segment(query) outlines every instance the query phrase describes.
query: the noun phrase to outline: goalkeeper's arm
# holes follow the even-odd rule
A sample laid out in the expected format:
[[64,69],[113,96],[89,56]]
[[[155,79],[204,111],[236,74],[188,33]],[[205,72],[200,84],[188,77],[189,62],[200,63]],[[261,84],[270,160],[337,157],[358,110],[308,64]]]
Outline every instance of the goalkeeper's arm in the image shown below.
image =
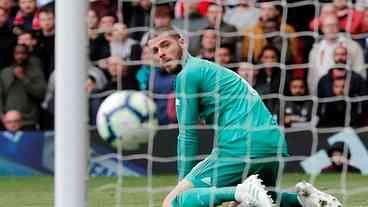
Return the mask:
[[198,75],[190,76],[188,72],[178,77],[176,81],[176,108],[179,127],[179,133],[177,145],[177,150],[178,156],[177,167],[180,180],[184,178],[190,171],[193,167],[195,163],[195,157],[198,153],[199,142],[198,135],[198,131],[197,127],[199,116],[199,105],[197,93],[200,91],[198,90],[199,86]]

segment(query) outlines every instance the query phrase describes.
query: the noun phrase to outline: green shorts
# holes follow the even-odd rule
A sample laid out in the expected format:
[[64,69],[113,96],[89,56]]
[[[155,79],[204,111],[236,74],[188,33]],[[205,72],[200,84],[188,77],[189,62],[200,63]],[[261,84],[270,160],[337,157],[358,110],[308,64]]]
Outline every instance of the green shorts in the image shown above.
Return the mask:
[[185,179],[191,182],[196,187],[209,187],[214,186],[219,187],[230,186],[234,186],[240,183],[245,178],[249,175],[254,174],[259,174],[259,176],[263,181],[266,186],[275,186],[278,174],[278,170],[280,166],[280,161],[273,161],[265,160],[264,162],[260,162],[255,159],[254,158],[255,162],[245,162],[244,160],[238,159],[231,157],[226,158],[217,156],[211,153],[207,158],[200,162],[186,175]]

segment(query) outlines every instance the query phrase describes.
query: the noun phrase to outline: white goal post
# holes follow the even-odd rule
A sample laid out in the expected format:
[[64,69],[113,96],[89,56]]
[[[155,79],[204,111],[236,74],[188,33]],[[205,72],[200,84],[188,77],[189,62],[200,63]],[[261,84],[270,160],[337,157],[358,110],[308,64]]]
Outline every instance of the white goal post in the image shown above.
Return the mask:
[[88,135],[87,96],[85,90],[85,86],[87,67],[87,26],[86,21],[88,1],[84,0],[58,0],[56,3],[56,53],[56,60],[55,119],[55,193],[54,207],[82,207],[87,206],[87,163]]

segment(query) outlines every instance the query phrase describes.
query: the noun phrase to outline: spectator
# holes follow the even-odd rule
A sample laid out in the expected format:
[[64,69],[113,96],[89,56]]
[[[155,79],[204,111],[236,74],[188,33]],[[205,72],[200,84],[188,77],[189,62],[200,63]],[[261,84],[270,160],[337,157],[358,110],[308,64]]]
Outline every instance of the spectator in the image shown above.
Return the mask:
[[98,12],[97,15],[98,16],[105,16],[111,13],[116,13],[117,11],[118,5],[118,1],[116,0],[90,0],[90,8],[93,10]]
[[[257,75],[257,82],[256,80],[255,90],[262,95],[266,95],[271,94],[278,93],[280,89],[280,79],[281,71],[279,67],[275,66],[280,58],[280,54],[277,48],[270,46],[266,46],[262,51],[260,57],[260,64],[262,64],[262,68],[259,69],[259,73]],[[270,97],[266,97],[262,96],[265,104],[273,116],[275,120],[279,121],[280,113],[279,115],[280,109],[280,104],[279,98]]]
[[238,39],[237,35],[237,30],[235,26],[228,24],[223,21],[223,8],[222,6],[215,3],[212,3],[208,5],[207,13],[206,16],[208,21],[209,27],[213,28],[220,33],[220,42],[221,44],[225,44],[229,46],[235,50]]
[[137,72],[136,77],[137,80],[139,84],[139,90],[147,90],[149,89],[150,75],[152,69],[160,69],[158,68],[153,66],[153,61],[151,53],[149,47],[146,45],[147,46],[143,47],[141,58],[142,64]]
[[351,154],[348,145],[342,142],[336,142],[328,151],[328,155],[330,159],[331,163],[331,165],[323,169],[322,172],[336,172],[340,173],[344,171],[345,167],[347,172],[355,172],[357,173],[361,171],[350,164],[350,160]]
[[254,88],[257,83],[257,76],[259,72],[259,70],[256,70],[252,64],[248,63],[241,63],[238,69],[237,70],[238,75],[245,80]]
[[98,27],[99,33],[111,34],[111,29],[112,31],[113,25],[117,22],[117,18],[114,14],[110,13],[112,14],[107,14],[101,17]]
[[310,30],[314,31],[319,29],[321,25],[324,18],[328,16],[333,15],[337,16],[338,20],[339,29],[343,31],[349,32],[353,34],[356,34],[360,32],[360,24],[361,26],[363,20],[364,12],[362,7],[357,7],[357,9],[356,9],[349,7],[347,0],[334,0],[332,4],[327,4],[323,5],[321,9],[321,13],[319,17],[315,17],[310,23],[309,26]]
[[[368,61],[368,39],[366,35],[364,35],[357,38],[353,40],[356,40],[358,42],[363,49],[364,51],[364,62],[367,63]],[[362,23],[360,27],[360,33],[368,33],[368,7],[367,7],[364,12],[364,15]],[[366,72],[368,73],[368,71],[366,68]],[[368,77],[367,75],[364,77]]]
[[[265,33],[265,34],[279,32],[279,26],[280,26],[277,21],[272,20],[268,20],[263,23],[263,29]],[[278,51],[282,51],[283,47],[283,37],[280,36],[280,35],[272,36],[266,37],[266,42],[267,40],[268,45],[271,45],[278,49]],[[282,60],[287,62],[285,63],[292,63],[291,59],[292,59],[290,52],[290,50],[287,50],[287,53],[286,60]],[[279,60],[278,58],[277,62],[281,62],[280,58]]]
[[[108,81],[106,76],[104,74],[99,68],[95,67],[90,63],[88,67],[87,75],[88,75],[85,86],[87,92],[89,96],[89,124],[95,125],[96,116],[98,108],[102,101],[102,99],[95,95],[103,90],[106,86]],[[43,129],[53,129],[54,125],[53,120],[54,120],[55,92],[55,71],[53,71],[49,77],[47,89],[45,97],[42,102],[41,106],[45,113],[43,115],[45,116],[43,121],[48,123],[43,123]]]
[[23,31],[22,33],[17,36],[17,44],[23,44],[27,46],[29,51],[37,56],[38,52],[37,44],[38,42],[34,32],[32,31]]
[[[354,70],[350,64],[349,66],[349,59],[351,59],[350,54],[349,56],[347,47],[341,44],[336,47],[334,51],[334,63],[340,65],[340,67],[342,67],[349,70]],[[358,72],[360,71],[355,71]]]
[[111,33],[106,33],[103,35],[101,35],[90,44],[90,59],[93,61],[98,61],[98,67],[106,69],[107,67],[105,59],[111,56],[115,56],[119,57],[123,59],[131,59],[132,56],[133,46],[138,44],[136,41],[128,37],[128,30],[125,24],[121,23],[114,23]]
[[238,3],[236,7],[231,9],[227,9],[224,16],[224,21],[229,24],[236,26],[238,31],[244,31],[244,30],[249,28],[255,26],[256,22],[260,15],[260,11],[259,9],[254,7],[254,4],[255,0],[239,0]]
[[172,123],[176,123],[176,119],[172,119],[170,115],[169,116],[169,111],[168,107],[170,95],[174,92],[175,86],[175,80],[176,76],[172,74],[167,73],[164,69],[156,68],[158,67],[153,67],[149,64],[152,59],[150,55],[149,47],[144,47],[142,55],[142,59],[145,64],[141,66],[137,73],[136,77],[139,83],[140,90],[148,90],[154,93],[154,101],[157,107],[157,117],[160,125],[166,125]]
[[[336,127],[340,126],[341,127],[346,126],[351,124],[349,123],[345,124],[346,116],[345,118],[346,112],[346,105],[345,101],[341,100],[339,101],[332,101],[328,103],[320,103],[319,105],[318,112],[319,120],[318,127]],[[337,78],[333,80],[331,80],[329,91],[332,94],[328,97],[331,97],[344,96],[345,81],[344,78]],[[318,88],[322,88],[323,83],[324,82],[320,82],[319,86],[322,85]],[[322,97],[322,94],[317,94],[321,97]],[[322,89],[321,90],[319,89],[322,93]]]
[[16,15],[13,25],[14,25],[14,29],[13,31],[17,34],[21,33],[22,30],[32,30],[32,29],[36,30],[40,29],[40,24],[37,13],[37,1],[35,0],[19,0],[19,10]]
[[[322,98],[331,97],[345,96],[354,97],[365,95],[367,94],[366,89],[365,80],[358,74],[353,71],[337,66],[338,67],[332,67],[328,74],[324,75],[320,80],[318,84],[318,97]],[[324,127],[347,126],[358,126],[362,125],[362,119],[365,117],[362,117],[363,108],[361,102],[351,102],[351,111],[349,111],[350,121],[346,123],[345,117],[347,108],[346,107],[346,100],[338,100],[336,101],[332,101],[320,103],[318,111],[319,117],[319,126]]]
[[264,48],[263,49],[260,55],[260,60],[259,64],[262,64],[262,68],[259,69],[259,73],[257,76],[257,84],[255,85],[255,89],[261,94],[279,93],[280,83],[280,79],[281,71],[279,67],[275,66],[277,63],[280,57],[280,53],[277,48],[274,47],[269,45]]
[[[275,5],[269,2],[264,2],[260,4],[261,10],[261,14],[255,26],[245,30],[244,35],[243,42],[242,55],[245,61],[251,61],[258,62],[261,54],[262,50],[266,45],[271,44],[275,45],[280,50],[285,48],[279,46],[283,44],[283,40],[279,35],[274,35],[266,37],[268,32],[273,32],[277,31],[284,32],[289,34],[296,33],[293,27],[287,24],[285,25],[281,24],[281,12],[279,8]],[[288,37],[288,45],[287,52],[289,58],[285,59],[286,63],[302,63],[301,55],[299,52],[299,40],[294,37]],[[280,42],[276,45],[275,42]]]
[[331,15],[326,17],[325,17],[322,23],[322,31],[324,34],[323,39],[314,45],[309,55],[309,65],[308,78],[307,78],[310,91],[312,94],[316,94],[318,80],[324,75],[328,73],[329,69],[334,65],[334,56],[335,48],[339,45],[345,46],[348,52],[349,58],[347,63],[351,69],[359,73],[364,77],[366,76],[362,67],[364,64],[363,52],[361,48],[358,43],[346,37],[342,36],[338,34],[339,30],[337,17]]
[[41,28],[37,33],[38,50],[38,54],[41,60],[43,66],[43,70],[45,75],[45,77],[47,80],[55,67],[54,60],[55,56],[54,52],[55,48],[55,31],[54,18],[55,18],[53,9],[49,8],[44,8],[39,11],[39,18],[40,28]]
[[12,49],[16,43],[16,36],[12,33],[11,28],[7,25],[8,15],[7,11],[4,9],[0,7],[0,69],[2,69],[5,67],[10,65],[12,57]]
[[217,42],[217,35],[216,31],[212,28],[208,28],[204,30],[201,36],[200,51],[198,57],[214,62],[215,60],[215,53]]
[[99,107],[103,100],[103,98],[97,94],[100,92],[105,88],[108,82],[108,81],[104,73],[98,68],[91,65],[88,70],[88,77],[86,83],[86,92],[88,93],[89,97],[89,124],[93,126],[97,125],[96,124],[96,120],[97,114]]
[[[151,7],[152,5],[151,0],[139,0],[137,5],[132,8],[132,12],[130,21],[129,26],[129,28],[142,27],[148,27],[150,26],[151,16]],[[145,30],[132,33],[131,36],[134,39],[139,42],[144,34],[147,29],[145,29]]]
[[[37,43],[38,41],[35,36],[34,32],[30,31],[23,31],[22,33],[18,35],[17,44],[20,45],[25,45],[28,47],[28,51],[30,52],[29,62],[36,67],[42,69],[42,71],[44,71],[43,68],[41,60],[40,60],[42,53],[39,48]],[[46,77],[46,75],[44,72],[44,76]]]
[[316,17],[310,21],[309,25],[309,29],[312,31],[319,31],[322,21],[325,17],[332,15],[335,15],[336,17],[336,13],[337,13],[335,5],[331,3],[326,3],[321,6],[320,13],[318,17]]
[[133,45],[137,44],[138,43],[134,40],[128,37],[128,29],[126,25],[122,23],[115,23],[113,26],[112,34],[111,38],[110,47],[110,55],[113,56],[117,56],[123,59],[130,59]]
[[27,46],[23,45],[16,45],[14,51],[14,61],[12,65],[1,71],[0,78],[0,109],[1,113],[11,110],[16,110],[22,113],[25,127],[36,128],[39,118],[39,103],[44,97],[46,87],[46,83],[41,69],[33,65],[29,60],[30,55]]
[[[113,26],[116,20],[114,16],[112,15],[106,15],[101,18],[99,22],[98,31],[97,37],[94,39],[90,39],[89,50],[89,56],[91,61],[98,61],[98,60],[106,58],[110,56],[110,47],[109,45],[112,39],[113,30]],[[106,66],[102,67],[106,69]]]
[[0,0],[0,8],[4,9],[8,15],[7,26],[9,26],[11,28],[13,27],[13,23],[18,9],[15,5],[14,0]]
[[98,35],[98,32],[99,20],[100,22],[99,17],[96,12],[95,10],[90,9],[89,8],[87,17],[88,33],[89,39],[92,40],[96,39]]
[[235,70],[234,66],[230,65],[231,64],[234,62],[234,59],[231,46],[225,45],[219,45],[221,46],[217,48],[215,52],[215,58],[216,62],[223,66],[232,70],[235,71]]
[[183,18],[177,19],[174,20],[173,25],[184,34],[185,34],[190,31],[190,34],[186,35],[188,38],[188,49],[190,53],[191,54],[195,56],[199,54],[199,49],[198,45],[200,45],[200,36],[198,33],[194,34],[191,34],[195,32],[201,31],[209,26],[208,20],[204,17],[199,14],[198,9],[198,4],[199,4],[197,0],[187,0],[183,2],[185,14]]
[[137,90],[138,88],[138,83],[136,79],[136,71],[134,71],[128,67],[124,60],[119,57],[113,56],[112,56],[107,59],[107,68],[109,76],[109,81],[104,90],[124,90],[128,89]]
[[[172,9],[170,5],[168,4],[164,4],[160,5],[157,5],[155,9],[155,12],[153,20],[153,25],[155,29],[170,27],[172,26],[172,22],[173,18]],[[143,36],[141,42],[140,40],[140,44],[142,47],[148,43],[150,32],[146,32]]]
[[22,115],[19,111],[13,110],[9,111],[8,111],[3,115],[2,120],[2,122],[5,128],[5,130],[11,133],[15,133],[19,131],[24,130],[23,128],[23,124]]
[[[296,101],[286,101],[285,103],[284,118],[284,126],[287,127],[303,127],[311,121],[311,119],[313,103],[311,100],[298,100]],[[289,82],[286,94],[288,96],[298,97],[299,96],[304,96],[308,95],[308,88],[307,88],[305,80],[302,78],[294,78],[289,81]]]
[[88,69],[87,75],[88,73],[88,75],[86,83],[86,91],[90,94],[92,94],[100,91],[104,89],[106,86],[108,82],[107,78],[104,74],[99,68],[95,67],[91,64]]
[[341,29],[345,31],[350,33],[355,34],[359,33],[359,27],[362,22],[364,14],[363,7],[358,6],[355,10],[352,6],[348,4],[348,0],[333,0],[333,3],[336,9],[336,13],[339,23]]
[[[194,11],[204,17],[207,12],[207,7],[209,2],[206,0],[177,0],[175,4],[175,18],[180,19],[185,18],[185,17],[189,12],[190,11]],[[203,3],[206,3],[205,9],[203,9]],[[201,9],[199,8],[202,7]]]

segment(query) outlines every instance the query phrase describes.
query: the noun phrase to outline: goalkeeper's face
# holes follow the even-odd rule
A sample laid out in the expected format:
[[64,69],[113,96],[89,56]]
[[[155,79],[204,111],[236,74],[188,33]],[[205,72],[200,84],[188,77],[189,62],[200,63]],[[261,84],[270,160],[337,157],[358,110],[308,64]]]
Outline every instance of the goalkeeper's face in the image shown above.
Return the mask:
[[175,74],[179,73],[181,69],[180,65],[183,57],[184,45],[184,41],[182,38],[170,35],[166,35],[164,34],[156,37],[150,40],[148,44],[151,51],[153,55],[153,57],[156,63],[158,63],[160,67],[164,69],[169,73],[175,73]]

